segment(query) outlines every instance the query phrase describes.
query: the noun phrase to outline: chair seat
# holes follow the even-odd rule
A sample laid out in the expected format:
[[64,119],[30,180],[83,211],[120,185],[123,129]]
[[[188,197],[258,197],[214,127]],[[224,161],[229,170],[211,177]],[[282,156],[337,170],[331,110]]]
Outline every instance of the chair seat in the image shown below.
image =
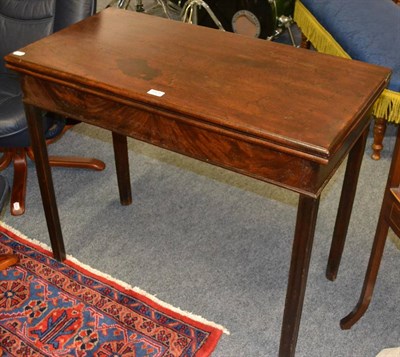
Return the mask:
[[384,66],[392,69],[392,76],[388,88],[399,93],[400,91],[400,7],[391,0],[365,0],[361,1],[357,0],[300,0],[303,4],[313,15],[318,21],[334,38],[347,53],[351,58],[365,62]]
[[5,73],[0,75],[0,111],[2,114],[0,118],[0,139],[2,147],[12,147],[16,146],[16,137],[18,141],[18,146],[24,147],[29,146],[29,136],[22,98],[22,92],[20,88],[19,78],[14,75]]
[[[29,131],[22,100],[22,93],[18,77],[13,74],[3,73],[0,76],[0,110],[1,114],[0,119],[0,146],[5,148],[12,147],[26,147],[30,146],[30,140]],[[65,118],[57,117],[54,115],[47,114],[43,116],[43,123],[46,139],[51,139],[61,133],[64,127],[66,122]]]

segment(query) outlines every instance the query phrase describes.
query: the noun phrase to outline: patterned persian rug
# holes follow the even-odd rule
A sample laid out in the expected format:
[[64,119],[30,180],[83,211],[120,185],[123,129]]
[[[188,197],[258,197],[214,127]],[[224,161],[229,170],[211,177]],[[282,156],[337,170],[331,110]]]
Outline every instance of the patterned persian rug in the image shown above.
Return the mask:
[[131,288],[82,265],[70,257],[63,263],[54,260],[48,250],[39,243],[33,242],[11,228],[0,224],[0,253],[17,253],[20,258],[20,264],[0,272],[0,356],[78,356],[171,357],[210,356],[222,333],[222,327],[188,315],[163,303],[136,288]]

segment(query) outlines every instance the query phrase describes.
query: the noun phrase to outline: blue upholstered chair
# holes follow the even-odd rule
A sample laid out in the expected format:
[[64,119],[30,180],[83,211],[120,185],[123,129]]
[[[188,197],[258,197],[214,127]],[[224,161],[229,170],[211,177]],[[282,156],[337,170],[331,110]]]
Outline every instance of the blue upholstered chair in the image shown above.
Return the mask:
[[[304,39],[320,52],[388,67],[393,71],[388,87],[374,105],[373,112],[375,119],[373,153],[372,157],[378,161],[383,146],[382,144],[387,122],[400,124],[400,5],[400,0],[334,0],[296,0],[294,19],[304,35]],[[305,40],[302,47],[308,47]]]
[[[5,68],[3,57],[8,54],[35,41],[93,14],[96,9],[96,0],[0,0],[0,7],[0,141],[0,151],[4,153],[0,161],[0,170],[5,169],[12,161],[14,166],[14,174],[11,198],[11,214],[16,215],[23,214],[25,209],[25,200],[27,169],[27,158],[34,159],[30,144],[29,133],[22,100],[22,92],[20,88],[19,77]],[[52,113],[43,113],[45,136],[50,142],[56,140],[72,122]],[[74,167],[101,170],[106,166],[100,160],[68,157],[50,157],[50,164],[54,166]]]

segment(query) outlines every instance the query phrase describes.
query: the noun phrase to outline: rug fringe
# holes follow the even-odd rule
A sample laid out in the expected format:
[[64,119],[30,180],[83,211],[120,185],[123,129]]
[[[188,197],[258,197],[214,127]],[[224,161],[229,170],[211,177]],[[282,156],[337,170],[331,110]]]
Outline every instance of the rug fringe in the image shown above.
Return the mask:
[[70,255],[67,255],[67,260],[68,260],[80,266],[84,269],[106,279],[114,282],[127,290],[131,290],[148,298],[154,302],[168,309],[180,314],[180,315],[185,316],[197,321],[218,329],[224,332],[225,334],[230,335],[230,332],[223,326],[207,320],[201,316],[192,313],[181,309],[163,301],[157,298],[156,296],[149,293],[136,286],[134,287],[129,284],[124,282],[83,263],[78,260]]
[[[230,331],[221,325],[208,320],[199,315],[197,315],[174,306],[161,300],[155,296],[145,291],[138,287],[133,287],[127,283],[115,278],[108,274],[102,272],[88,265],[81,262],[77,259],[72,256],[67,254],[66,259],[71,262],[94,274],[104,278],[115,283],[119,285],[127,290],[131,290],[137,293],[142,295],[151,300],[155,303],[166,308],[191,319],[209,326],[220,330],[227,335],[230,335]],[[39,241],[35,239],[28,237],[19,231],[0,220],[0,225],[9,231],[26,240],[29,242],[41,247],[51,253],[51,248],[46,244]]]
[[155,296],[150,294],[143,290],[138,287],[135,287],[131,289],[133,290],[139,294],[143,295],[150,299],[156,303],[168,309],[188,317],[201,323],[205,324],[223,331],[224,334],[230,335],[230,331],[228,330],[223,326],[210,321],[209,321],[201,316],[192,313],[187,311],[182,310],[167,303],[166,303],[159,299]]
[[29,242],[41,247],[42,248],[50,252],[52,251],[51,247],[46,244],[39,241],[35,239],[27,237],[27,236],[16,229],[10,226],[3,221],[0,220],[0,225],[9,231],[22,238],[28,241]]

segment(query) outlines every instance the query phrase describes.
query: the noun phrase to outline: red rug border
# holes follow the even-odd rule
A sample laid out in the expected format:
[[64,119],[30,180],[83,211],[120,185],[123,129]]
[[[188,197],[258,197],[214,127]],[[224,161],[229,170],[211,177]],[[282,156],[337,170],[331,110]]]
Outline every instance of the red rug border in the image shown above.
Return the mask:
[[[140,300],[152,307],[172,317],[210,333],[209,337],[206,341],[201,350],[196,353],[196,357],[207,357],[211,355],[223,333],[223,330],[218,328],[218,327],[203,323],[193,318],[186,316],[179,312],[164,306],[161,304],[153,300],[149,297],[127,288],[114,281],[112,281],[89,270],[72,261],[67,258],[63,263],[88,275],[93,278],[97,279],[104,283],[108,284],[124,293]],[[0,229],[5,233],[22,244],[27,245],[54,259],[51,251],[30,240],[30,238],[21,233],[20,234],[25,236],[26,238],[18,236],[18,233],[11,230],[3,225],[3,222],[0,222]]]

